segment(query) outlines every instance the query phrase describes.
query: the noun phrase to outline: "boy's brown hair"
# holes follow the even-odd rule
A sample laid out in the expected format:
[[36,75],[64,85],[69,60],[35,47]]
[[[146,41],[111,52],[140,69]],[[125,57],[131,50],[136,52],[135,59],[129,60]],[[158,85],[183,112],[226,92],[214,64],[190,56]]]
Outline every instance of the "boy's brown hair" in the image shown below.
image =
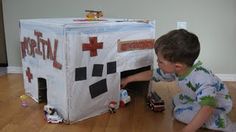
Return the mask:
[[155,43],[155,49],[156,55],[159,51],[163,57],[168,61],[175,63],[177,63],[176,62],[185,64],[188,66],[192,66],[199,55],[200,51],[200,43],[197,36],[195,34],[191,33],[186,30],[182,29],[177,29],[179,30],[175,30],[171,31],[157,39]]

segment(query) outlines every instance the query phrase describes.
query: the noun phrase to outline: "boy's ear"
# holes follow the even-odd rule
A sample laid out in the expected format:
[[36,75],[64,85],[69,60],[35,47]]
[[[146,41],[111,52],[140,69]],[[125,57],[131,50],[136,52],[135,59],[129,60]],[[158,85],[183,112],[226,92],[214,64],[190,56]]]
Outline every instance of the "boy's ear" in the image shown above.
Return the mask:
[[175,63],[176,72],[177,71],[181,71],[184,67],[184,65],[180,63]]

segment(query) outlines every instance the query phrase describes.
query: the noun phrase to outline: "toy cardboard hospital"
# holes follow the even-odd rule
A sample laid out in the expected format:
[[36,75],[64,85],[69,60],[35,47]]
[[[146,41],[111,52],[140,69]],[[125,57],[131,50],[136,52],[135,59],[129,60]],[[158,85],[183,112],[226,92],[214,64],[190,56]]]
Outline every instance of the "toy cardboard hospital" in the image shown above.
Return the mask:
[[140,21],[125,19],[110,19],[88,20],[80,18],[65,18],[61,19],[36,19],[20,20],[20,44],[21,50],[24,85],[26,94],[32,97],[35,101],[39,102],[44,101],[55,108],[65,121],[72,123],[107,112],[109,103],[115,101],[119,103],[120,97],[120,75],[122,71],[126,71],[148,66],[152,66],[153,62],[153,47],[155,35],[155,23],[152,21]]

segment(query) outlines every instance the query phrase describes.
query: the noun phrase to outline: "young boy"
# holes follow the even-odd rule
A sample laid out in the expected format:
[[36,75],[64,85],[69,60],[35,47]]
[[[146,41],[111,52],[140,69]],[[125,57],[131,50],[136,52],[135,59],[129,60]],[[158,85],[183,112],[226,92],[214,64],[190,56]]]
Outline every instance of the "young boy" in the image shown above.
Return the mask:
[[155,51],[158,59],[157,60],[159,68],[154,71],[147,71],[136,74],[122,79],[121,83],[121,87],[125,87],[129,83],[135,81],[143,81],[152,79],[157,82],[164,80],[171,81],[176,80],[181,90],[181,92],[173,98],[174,109],[173,112],[175,118],[179,121],[187,124],[183,131],[186,132],[190,132],[195,131],[201,127],[203,127],[214,130],[231,131],[229,128],[232,128],[231,122],[226,114],[232,110],[232,101],[227,88],[219,78],[215,76],[212,72],[203,67],[201,62],[194,63],[199,55],[200,51],[200,44],[198,38],[195,34],[189,32],[183,29],[174,30],[160,37],[155,43]]

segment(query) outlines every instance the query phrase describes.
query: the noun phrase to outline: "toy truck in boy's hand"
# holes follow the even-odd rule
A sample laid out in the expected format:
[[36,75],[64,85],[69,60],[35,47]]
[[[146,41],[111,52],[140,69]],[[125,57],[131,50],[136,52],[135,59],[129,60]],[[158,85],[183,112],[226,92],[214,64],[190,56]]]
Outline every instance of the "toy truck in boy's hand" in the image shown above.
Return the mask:
[[155,92],[150,92],[147,97],[146,100],[147,98],[146,102],[147,100],[147,105],[149,106],[152,111],[157,112],[161,112],[165,110],[164,103],[164,102],[159,95]]

